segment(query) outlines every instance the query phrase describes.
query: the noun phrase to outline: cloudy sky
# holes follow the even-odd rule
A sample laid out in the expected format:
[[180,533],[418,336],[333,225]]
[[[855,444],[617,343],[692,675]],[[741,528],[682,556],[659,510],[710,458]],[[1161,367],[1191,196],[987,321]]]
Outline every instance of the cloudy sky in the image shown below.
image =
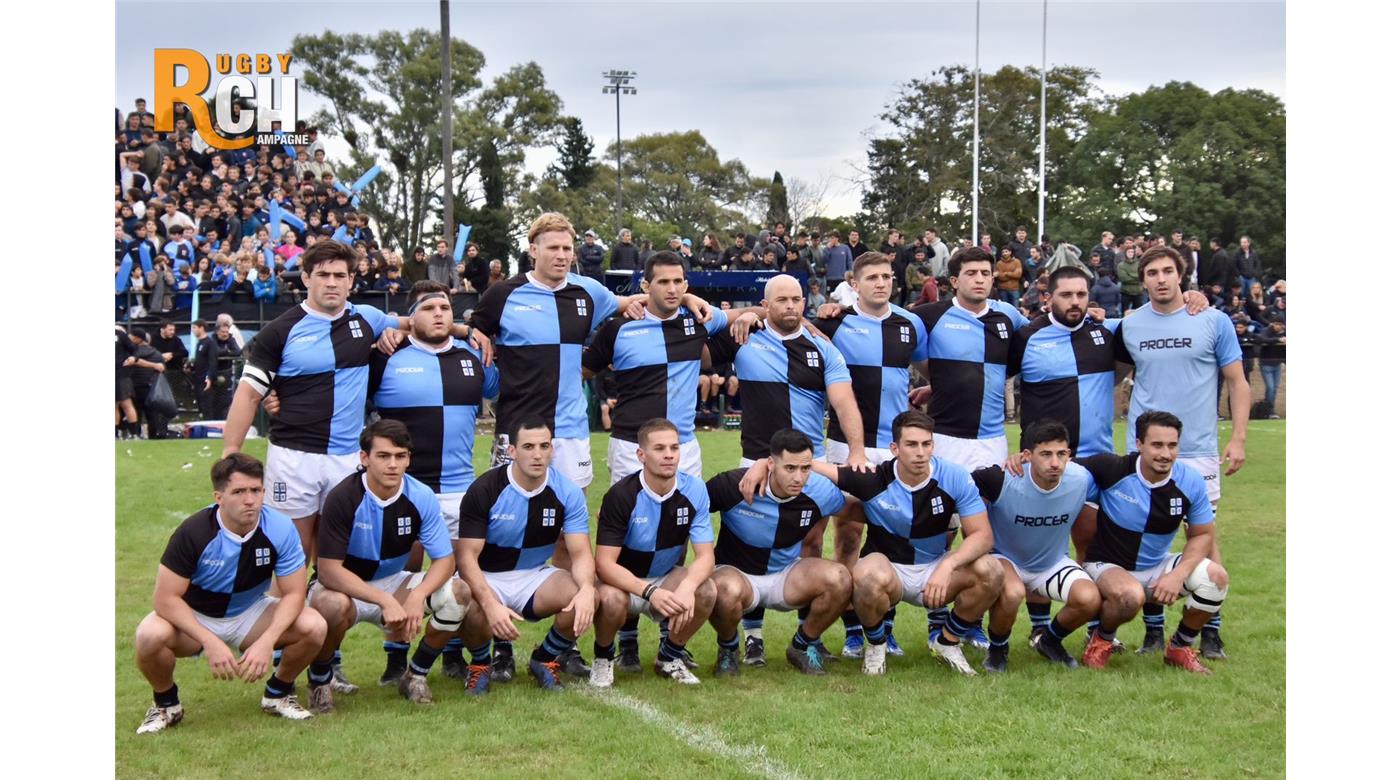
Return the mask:
[[[622,135],[699,129],[724,159],[740,158],[755,175],[829,181],[827,215],[856,212],[859,194],[849,182],[853,167],[863,164],[868,136],[882,131],[876,117],[902,83],[949,64],[973,64],[976,10],[974,3],[452,3],[451,32],[484,52],[486,80],[519,62],[537,61],[566,113],[580,117],[600,153],[615,134],[614,98],[601,94],[602,72],[614,68],[638,71],[638,95],[623,97]],[[1098,85],[1109,94],[1132,92],[1173,80],[1193,82],[1207,89],[1258,88],[1286,98],[1283,2],[1192,3],[1060,2],[1049,2],[1048,63],[1087,66],[1102,74]],[[124,109],[153,90],[152,49],[163,47],[193,48],[203,53],[284,51],[296,33],[359,32],[439,26],[438,3],[319,2],[266,4],[246,1],[237,3],[118,2],[115,102]],[[1041,3],[982,2],[980,62],[983,70],[1040,64]],[[320,100],[302,89],[300,113],[308,116]],[[532,169],[541,170],[554,154],[545,150],[529,156]]]

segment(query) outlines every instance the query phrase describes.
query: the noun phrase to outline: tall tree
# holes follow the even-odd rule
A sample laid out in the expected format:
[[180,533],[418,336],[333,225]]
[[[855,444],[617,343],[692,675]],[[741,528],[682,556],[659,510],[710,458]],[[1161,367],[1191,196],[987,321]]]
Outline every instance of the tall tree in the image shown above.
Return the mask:
[[577,190],[589,187],[597,177],[597,166],[592,157],[594,146],[592,139],[584,132],[580,118],[575,117],[565,117],[562,121],[562,129],[555,146],[559,158],[549,167],[549,173],[557,179],[564,190]]
[[787,190],[781,172],[775,171],[772,181],[768,187],[767,198],[767,212],[765,216],[765,225],[772,227],[778,221],[790,226],[792,221],[789,207]]
[[[406,249],[423,243],[425,232],[440,228],[442,208],[441,81],[440,39],[436,31],[416,29],[406,32],[386,30],[375,34],[343,34],[299,35],[292,40],[291,53],[304,66],[303,85],[330,103],[311,118],[328,134],[341,136],[350,144],[350,164],[337,166],[341,178],[352,178],[376,163],[384,172],[361,197],[361,209],[376,221],[389,243]],[[489,151],[497,156],[503,191],[508,192],[521,174],[526,149],[550,143],[558,129],[558,97],[545,87],[542,72],[533,62],[513,67],[485,87],[479,75],[486,62],[478,49],[456,38],[451,43],[451,77],[449,87],[454,113],[454,187],[465,216],[476,206],[489,207],[481,163]],[[509,202],[490,208],[509,208]]]
[[[931,226],[950,237],[966,236],[971,230],[971,175],[974,74],[965,66],[944,66],[926,78],[907,81],[879,117],[893,128],[890,133],[871,139],[867,154],[867,179],[862,203],[872,226],[899,228],[907,234]],[[1022,223],[1034,230],[1039,162],[1039,69],[1006,67],[981,79],[980,227],[1001,241]],[[1091,69],[1063,66],[1047,72],[1047,192],[1054,192],[1062,174],[1059,162],[1087,130],[1089,118],[1102,109],[1103,101],[1093,81],[1098,75]]]

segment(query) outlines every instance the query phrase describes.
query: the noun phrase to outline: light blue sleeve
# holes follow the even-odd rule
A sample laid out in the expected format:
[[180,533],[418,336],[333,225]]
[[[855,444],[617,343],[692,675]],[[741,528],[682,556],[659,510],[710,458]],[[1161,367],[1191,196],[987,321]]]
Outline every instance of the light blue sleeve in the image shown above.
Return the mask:
[[916,362],[928,360],[928,334],[927,330],[917,316],[910,314],[907,318],[911,325],[915,336],[915,347],[910,360]]
[[845,502],[844,496],[834,483],[819,474],[812,473],[809,477],[805,492],[815,500],[824,515],[832,515],[844,508]]
[[940,483],[953,498],[959,515],[964,517],[980,513],[985,513],[987,509],[971,476],[965,469],[957,469],[955,473],[950,475],[946,484],[940,479]]
[[[306,560],[299,536],[294,525],[290,519],[285,516],[281,516],[275,527],[279,532],[278,537],[274,542],[277,548],[278,558],[275,571],[278,576],[289,576],[304,566]],[[274,524],[269,522],[270,527]]]
[[453,549],[437,497],[424,485],[418,485],[421,489],[414,502],[423,518],[419,536],[419,540],[427,556],[433,561],[453,556]]
[[561,483],[567,483],[560,497],[565,506],[565,517],[562,532],[566,534],[589,534],[589,516],[585,497],[583,491],[560,474]]
[[850,383],[852,379],[844,357],[834,345],[824,339],[814,338],[813,340],[822,352],[825,363],[825,372],[824,381],[827,386],[841,382]]
[[715,335],[726,328],[729,324],[728,313],[717,307],[711,307],[712,318],[705,326],[708,335]]
[[695,516],[692,520],[689,537],[691,544],[704,543],[712,543],[716,540],[711,521],[708,491],[704,482],[697,479],[689,484],[693,487],[685,492],[695,509]]
[[392,328],[397,328],[399,324],[398,319],[387,314],[375,307],[366,305],[360,306],[356,305],[356,309],[370,324],[376,338],[386,330]]
[[1217,365],[1222,368],[1232,363],[1242,361],[1242,353],[1232,324],[1228,317],[1216,311],[1214,317],[1216,328],[1215,340]]

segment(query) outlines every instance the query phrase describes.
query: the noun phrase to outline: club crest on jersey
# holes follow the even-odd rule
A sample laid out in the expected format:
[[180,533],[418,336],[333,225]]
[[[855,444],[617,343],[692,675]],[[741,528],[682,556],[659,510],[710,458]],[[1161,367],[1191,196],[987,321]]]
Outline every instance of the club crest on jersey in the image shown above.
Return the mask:
[[818,352],[814,351],[805,351],[805,359],[807,367],[820,368],[820,357]]
[[255,549],[254,554],[254,562],[256,566],[265,566],[269,564],[271,560],[270,548],[264,548],[260,547]]
[[543,527],[554,527],[557,521],[555,508],[544,508],[542,511],[542,519],[541,523]]
[[576,314],[581,317],[586,317],[589,315],[588,306],[588,301],[585,299],[578,299],[575,301],[576,305]]
[[1105,340],[1101,331],[1095,330],[1090,332],[1091,338],[1095,345],[1102,346],[1105,344]]
[[1182,497],[1174,497],[1169,500],[1169,511],[1172,516],[1178,516],[1182,515],[1184,509]]
[[911,335],[909,327],[905,325],[901,325],[899,328],[899,338],[902,343],[910,343],[910,339]]
[[464,376],[470,377],[475,376],[473,364],[467,359],[461,359],[459,362]]
[[683,321],[683,333],[687,336],[692,336],[696,334],[695,321],[691,318],[685,318]]
[[690,521],[690,507],[678,507],[676,511],[676,525],[688,525]]
[[809,527],[813,518],[813,510],[808,509],[801,510],[801,513],[799,524],[800,527]]
[[287,487],[285,482],[279,481],[275,481],[273,484],[273,500],[277,502],[284,502],[287,498]]
[[412,518],[407,516],[396,518],[396,525],[397,535],[401,536],[405,536],[410,534],[412,530]]
[[1004,340],[1009,339],[1009,331],[1006,323],[1000,322],[996,322],[996,329],[998,337]]
[[931,500],[931,510],[934,515],[941,514],[946,510],[942,496],[934,496]]
[[363,334],[360,322],[357,320],[350,320],[348,325],[352,338],[363,338]]

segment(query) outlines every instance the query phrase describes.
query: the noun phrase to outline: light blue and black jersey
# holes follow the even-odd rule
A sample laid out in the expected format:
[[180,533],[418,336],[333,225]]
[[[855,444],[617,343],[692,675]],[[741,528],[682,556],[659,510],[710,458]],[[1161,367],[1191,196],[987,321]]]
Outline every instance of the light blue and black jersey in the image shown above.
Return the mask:
[[1008,367],[1010,376],[1020,372],[1022,383],[1020,411],[1022,432],[1037,421],[1052,419],[1063,423],[1068,430],[1074,454],[1081,456],[1113,452],[1112,432],[1114,413],[1115,358],[1113,340],[1121,320],[1108,320],[1101,324],[1085,318],[1075,329],[1066,328],[1046,313],[1014,333]]
[[1118,360],[1133,364],[1135,372],[1129,411],[1128,452],[1136,451],[1135,437],[1131,434],[1132,424],[1144,411],[1168,411],[1184,423],[1179,446],[1179,458],[1219,456],[1216,401],[1219,369],[1242,360],[1242,352],[1230,318],[1218,309],[1208,309],[1193,317],[1183,307],[1172,314],[1160,314],[1150,306],[1141,308],[1122,320],[1115,341],[1115,353]]
[[742,457],[754,460],[769,456],[769,441],[778,430],[792,428],[806,435],[814,446],[814,458],[823,457],[825,450],[824,423],[827,401],[827,388],[835,383],[851,383],[851,376],[840,352],[824,339],[814,338],[801,329],[789,336],[778,336],[771,327],[752,333],[744,345],[738,345],[727,330],[720,331],[708,342],[714,363],[733,361],[735,373],[739,379],[744,408],[741,424]]
[[837,486],[863,502],[867,525],[866,540],[860,555],[880,553],[896,564],[922,564],[934,562],[947,552],[947,533],[954,528],[952,517],[973,515],[987,511],[966,469],[955,463],[934,457],[930,464],[930,473],[920,484],[910,487],[897,478],[897,460],[886,461],[873,474],[842,468],[838,473]]
[[487,471],[472,483],[461,501],[458,538],[484,539],[485,543],[478,560],[483,572],[503,572],[539,568],[549,561],[560,534],[589,534],[589,521],[585,495],[579,487],[552,467],[548,471],[545,483],[529,493],[515,483],[510,474],[511,463]]
[[776,499],[770,493],[755,497],[752,505],[745,503],[738,486],[745,473],[744,468],[719,473],[706,482],[711,510],[721,513],[721,522],[715,554],[717,565],[730,565],[750,575],[765,575],[779,572],[797,560],[802,542],[814,524],[844,507],[845,498],[835,484],[818,474],[810,474],[802,492],[786,499]]
[[369,386],[373,404],[383,418],[399,420],[407,426],[414,445],[408,473],[438,493],[464,492],[474,478],[473,458],[477,419],[483,399],[496,398],[499,386],[499,374],[496,366],[484,367],[478,352],[465,341],[454,339],[437,351],[411,337],[402,341],[391,356],[375,351],[371,359]]
[[1207,494],[1204,480],[1198,472],[1178,462],[1174,464],[1170,477],[1158,484],[1149,484],[1138,471],[1139,453],[1126,455],[1096,455],[1079,461],[1092,477],[1088,500],[1097,503],[1099,508],[1096,532],[1087,552],[1087,560],[1113,563],[1131,571],[1150,569],[1160,564],[1168,554],[1181,524],[1202,525],[1213,523],[1214,512]]
[[359,452],[358,434],[363,430],[371,351],[379,335],[386,329],[397,327],[399,321],[372,307],[350,304],[335,318],[314,311],[305,303],[283,313],[260,330],[251,343],[242,378],[261,393],[276,390],[282,408],[271,421],[269,440],[273,444],[293,450],[341,455]]
[[451,556],[453,551],[436,495],[429,487],[405,474],[399,493],[387,500],[381,500],[367,486],[367,478],[364,470],[358,470],[336,486],[328,496],[319,518],[317,552],[319,558],[342,560],[346,569],[367,582],[404,572],[414,541],[419,542],[430,559],[435,560]]
[[923,321],[927,332],[928,370],[932,392],[927,411],[935,421],[937,433],[953,437],[968,439],[996,438],[1005,434],[1005,406],[1004,391],[1012,334],[1029,322],[1017,309],[1002,301],[989,299],[981,315],[972,314],[951,298],[945,301],[918,306],[912,312]]
[[471,315],[470,325],[495,338],[495,361],[500,369],[500,397],[496,407],[496,434],[507,434],[516,420],[526,416],[538,416],[553,423],[556,438],[585,439],[589,433],[587,411],[582,389],[581,358],[588,335],[616,311],[616,297],[600,283],[587,277],[570,273],[557,289],[548,289],[524,273],[489,286]]
[[[877,317],[861,312],[858,306],[845,307],[835,318],[815,320],[815,325],[830,338],[846,362],[864,428],[864,447],[888,448],[893,439],[891,423],[896,415],[908,410],[909,371],[912,362],[928,360],[927,331],[920,320],[909,311],[892,305],[884,317]],[[834,414],[828,422],[827,437],[833,441],[846,442],[838,421]]]
[[1069,463],[1058,485],[1050,491],[1042,490],[1033,480],[1029,465],[1025,466],[1022,477],[1016,477],[995,466],[978,469],[972,473],[973,480],[986,504],[994,537],[993,552],[1003,555],[1025,572],[1044,572],[1068,555],[1071,528],[1086,503],[1092,481],[1088,471],[1078,464]]
[[648,313],[643,319],[633,321],[617,315],[604,322],[583,354],[582,365],[597,374],[612,364],[617,390],[617,404],[612,414],[612,438],[627,442],[637,442],[637,428],[653,418],[667,418],[677,426],[681,442],[693,441],[696,398],[702,353],[708,337],[725,329],[729,323],[725,312],[714,308],[710,322],[704,323],[683,306],[670,319],[662,320]]
[[596,542],[600,546],[621,547],[617,562],[638,578],[661,577],[684,562],[687,541],[694,544],[714,543],[715,538],[710,519],[710,506],[705,482],[683,472],[677,472],[676,483],[667,495],[658,495],[646,486],[641,472],[636,472],[614,484],[604,496],[600,510]]
[[296,528],[289,517],[265,506],[261,510],[258,525],[245,537],[236,537],[220,523],[217,505],[210,505],[190,516],[173,533],[160,561],[163,566],[191,582],[182,598],[198,614],[213,618],[237,617],[262,598],[269,588],[273,576],[288,576],[297,572],[306,562]]

